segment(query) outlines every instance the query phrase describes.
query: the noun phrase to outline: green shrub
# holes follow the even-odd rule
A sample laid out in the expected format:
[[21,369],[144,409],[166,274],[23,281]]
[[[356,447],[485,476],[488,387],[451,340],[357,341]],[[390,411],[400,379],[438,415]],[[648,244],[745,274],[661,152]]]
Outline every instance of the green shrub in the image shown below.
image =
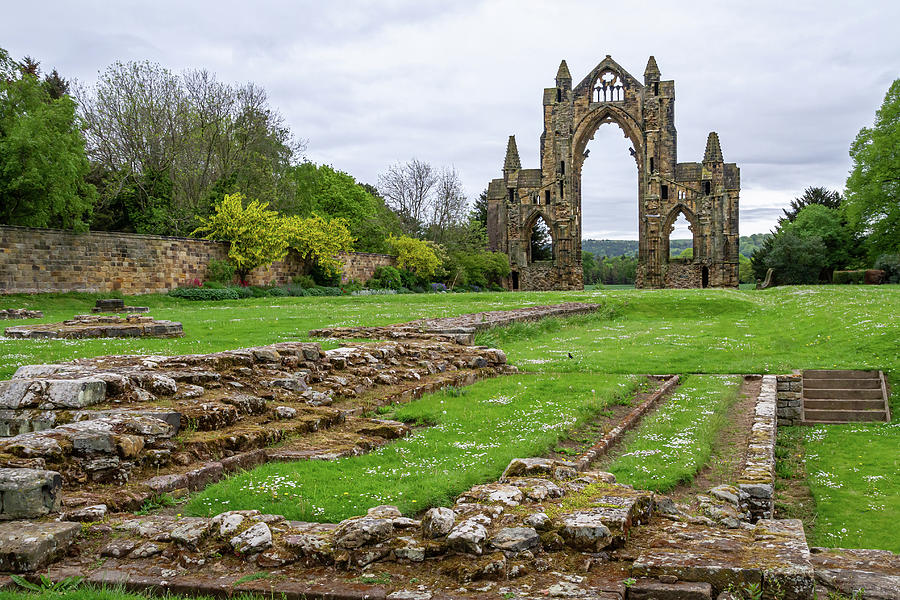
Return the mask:
[[295,276],[292,280],[293,284],[298,285],[303,288],[310,288],[315,287],[316,283],[314,279],[309,275],[301,275]]
[[846,270],[844,271],[834,271],[832,280],[834,284],[863,284],[865,277],[865,270]]
[[287,291],[282,287],[272,287],[267,289],[267,295],[271,297],[284,297],[289,295]]
[[309,295],[305,287],[296,283],[292,283],[284,286],[280,289],[284,290],[285,294],[289,296],[304,297]]
[[197,301],[216,301],[232,299],[238,299],[238,295],[233,288],[226,288],[222,289],[214,288],[188,287],[179,287],[169,291],[168,295],[173,297]]
[[874,268],[877,269],[885,271],[885,283],[900,283],[900,254],[883,254],[875,261]]
[[228,286],[216,281],[207,281],[203,283],[203,288],[212,289],[224,289]]
[[403,286],[402,277],[400,271],[394,267],[390,266],[383,266],[377,268],[366,286],[375,289],[394,289],[398,290]]
[[247,287],[239,286],[232,286],[227,289],[234,291],[238,298],[249,298],[253,297],[251,290]]
[[317,285],[321,286],[330,287],[338,286],[340,284],[341,274],[339,271],[333,272],[327,270],[323,268],[318,264],[314,264],[310,272],[310,274]]
[[257,286],[250,286],[247,288],[250,292],[252,297],[257,298],[266,297],[269,288],[265,287]]
[[214,282],[224,284],[229,284],[233,282],[236,272],[235,266],[227,260],[223,260],[211,259],[207,266],[207,283]]

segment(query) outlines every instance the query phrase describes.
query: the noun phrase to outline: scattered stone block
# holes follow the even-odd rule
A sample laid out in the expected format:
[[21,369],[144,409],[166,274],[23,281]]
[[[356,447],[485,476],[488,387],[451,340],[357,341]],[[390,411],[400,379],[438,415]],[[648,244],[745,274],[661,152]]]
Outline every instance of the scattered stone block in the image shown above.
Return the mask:
[[428,510],[425,514],[422,520],[423,533],[426,538],[435,538],[444,536],[450,533],[453,528],[457,514],[451,509],[444,507],[436,507]]
[[20,573],[36,571],[62,556],[74,541],[81,529],[80,523],[60,522],[42,522],[13,521],[0,523],[0,571]]
[[231,538],[230,543],[234,550],[240,553],[249,555],[258,553],[268,549],[272,546],[272,533],[269,527],[266,523],[258,522],[253,525],[238,535]]
[[841,594],[852,599],[860,589],[864,590],[864,598],[874,600],[896,600],[900,586],[900,555],[884,550],[827,548],[813,548],[810,557],[815,573],[817,589],[821,597],[828,593]]
[[628,588],[628,600],[712,600],[712,586],[708,583],[704,583],[680,581],[665,583],[659,580],[647,579],[640,579]]
[[61,499],[60,494],[62,483],[62,479],[59,472],[24,468],[0,468],[0,519],[6,520],[36,518],[59,510]]

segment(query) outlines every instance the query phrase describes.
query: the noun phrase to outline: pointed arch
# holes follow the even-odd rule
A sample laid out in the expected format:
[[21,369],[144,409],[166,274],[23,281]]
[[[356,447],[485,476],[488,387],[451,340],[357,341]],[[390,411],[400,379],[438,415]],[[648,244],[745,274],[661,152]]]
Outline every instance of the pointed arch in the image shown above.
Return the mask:
[[[545,214],[543,210],[535,210],[528,217],[525,222],[522,239],[526,240],[527,244],[526,252],[528,264],[539,261],[553,260],[555,257],[556,235],[551,225],[552,221],[549,215]],[[544,233],[549,240],[540,235],[535,235],[536,228]],[[539,226],[543,223],[543,229]]]
[[693,260],[695,262],[702,258],[702,251],[700,243],[700,229],[698,226],[697,218],[693,211],[685,204],[680,202],[671,209],[664,222],[661,231],[663,240],[661,244],[661,249],[663,253],[663,262],[668,262],[670,259],[670,236],[674,229],[674,225],[680,214],[683,215],[689,224],[689,228],[692,232]]

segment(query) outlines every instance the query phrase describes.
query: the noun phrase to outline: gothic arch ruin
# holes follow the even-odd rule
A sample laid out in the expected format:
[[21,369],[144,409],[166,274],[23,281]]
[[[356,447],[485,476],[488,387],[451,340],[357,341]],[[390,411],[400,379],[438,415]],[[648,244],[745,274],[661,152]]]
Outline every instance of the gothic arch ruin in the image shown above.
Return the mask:
[[[654,56],[648,59],[643,85],[608,55],[573,89],[572,79],[564,59],[559,66],[555,87],[543,90],[544,131],[541,137],[541,169],[522,169],[514,136],[509,137],[502,178],[491,180],[488,189],[488,232],[490,248],[508,253],[512,268],[509,287],[522,290],[583,289],[581,237],[581,169],[587,155],[586,146],[601,125],[613,122],[631,142],[638,175],[639,241],[637,288],[738,287],[738,211],[741,170],[733,163],[725,163],[716,132],[709,133],[703,162],[677,163],[677,134],[674,123],[674,81],[662,81]],[[683,213],[693,232],[694,258],[672,260],[667,247],[674,222]],[[553,245],[553,260],[535,261],[530,258],[530,235],[538,213],[550,228]]]

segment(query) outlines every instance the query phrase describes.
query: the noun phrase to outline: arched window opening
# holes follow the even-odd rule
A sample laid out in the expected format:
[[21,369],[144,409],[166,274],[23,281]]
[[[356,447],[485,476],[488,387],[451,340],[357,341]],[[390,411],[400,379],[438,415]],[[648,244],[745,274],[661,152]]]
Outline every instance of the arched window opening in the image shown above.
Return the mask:
[[606,102],[623,101],[625,96],[625,87],[623,82],[618,73],[611,71],[604,71],[598,77],[595,82],[593,90],[593,100],[596,102]]
[[[582,219],[580,232],[582,240],[638,240],[640,230],[638,205],[639,175],[635,158],[632,153],[633,143],[614,121],[600,126],[586,146],[586,150],[590,150],[589,157],[584,160],[579,173],[576,165],[569,166],[581,188],[574,193],[580,201]],[[622,251],[630,256],[636,254],[637,244],[634,244],[635,251]],[[596,279],[586,282],[597,283]]]
[[693,234],[692,228],[684,213],[681,211],[669,230],[668,243],[670,261],[677,261],[688,262],[692,261],[694,257]]
[[542,216],[538,216],[535,220],[531,230],[529,254],[529,262],[542,261],[549,261],[553,259],[553,241],[550,229],[548,225]]

